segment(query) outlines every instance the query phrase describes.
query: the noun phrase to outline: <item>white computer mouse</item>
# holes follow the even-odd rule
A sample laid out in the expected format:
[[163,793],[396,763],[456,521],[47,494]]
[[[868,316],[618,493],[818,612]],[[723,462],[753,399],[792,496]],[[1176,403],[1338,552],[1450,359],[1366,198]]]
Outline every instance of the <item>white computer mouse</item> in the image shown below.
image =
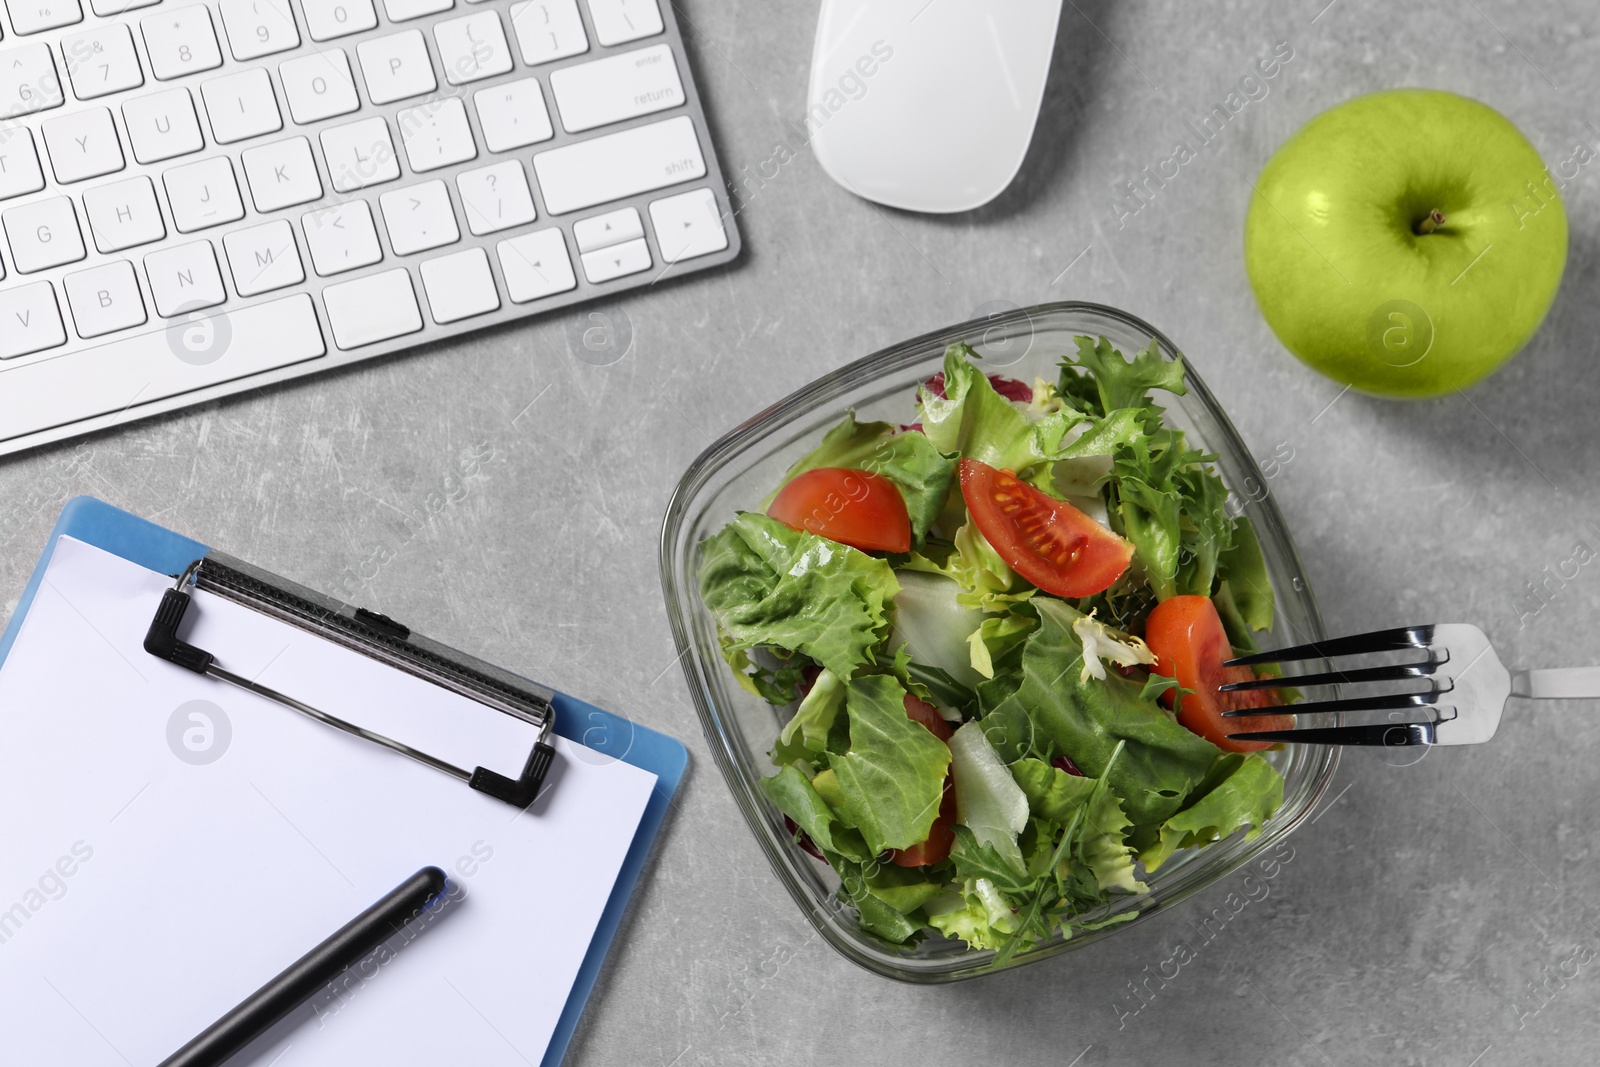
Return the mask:
[[816,157],[833,180],[857,195],[895,208],[932,213],[958,212],[980,207],[1003,191],[1018,171],[1032,137],[1053,52],[1062,0],[822,0],[803,124]]

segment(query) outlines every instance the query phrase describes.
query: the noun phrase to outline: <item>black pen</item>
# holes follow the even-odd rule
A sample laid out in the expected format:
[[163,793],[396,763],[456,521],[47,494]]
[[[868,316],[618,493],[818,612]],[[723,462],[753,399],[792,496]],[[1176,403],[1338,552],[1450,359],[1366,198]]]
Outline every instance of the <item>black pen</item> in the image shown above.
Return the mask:
[[160,1064],[160,1067],[217,1067],[323,988],[341,972],[401,930],[445,889],[446,877],[441,868],[424,867],[305,955]]

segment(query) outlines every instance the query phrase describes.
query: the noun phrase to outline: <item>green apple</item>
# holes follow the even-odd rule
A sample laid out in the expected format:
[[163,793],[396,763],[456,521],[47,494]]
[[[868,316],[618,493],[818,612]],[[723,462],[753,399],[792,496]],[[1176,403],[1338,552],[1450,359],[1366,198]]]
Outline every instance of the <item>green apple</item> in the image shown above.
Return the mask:
[[1482,103],[1444,91],[1401,89],[1357,97],[1316,116],[1280,147],[1259,175],[1248,211],[1245,235],[1246,268],[1261,311],[1282,343],[1306,364],[1365,393],[1422,398],[1447,393],[1484,378],[1517,352],[1538,328],[1559,288],[1567,252],[1568,224],[1560,193],[1535,149],[1505,117]]

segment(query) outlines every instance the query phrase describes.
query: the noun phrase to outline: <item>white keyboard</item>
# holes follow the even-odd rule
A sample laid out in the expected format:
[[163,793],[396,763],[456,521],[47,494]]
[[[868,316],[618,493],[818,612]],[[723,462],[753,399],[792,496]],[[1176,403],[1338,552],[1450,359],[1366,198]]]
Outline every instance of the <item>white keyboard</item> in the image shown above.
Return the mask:
[[7,453],[643,285],[734,259],[740,242],[669,2],[639,0],[0,0],[0,366],[0,453]]

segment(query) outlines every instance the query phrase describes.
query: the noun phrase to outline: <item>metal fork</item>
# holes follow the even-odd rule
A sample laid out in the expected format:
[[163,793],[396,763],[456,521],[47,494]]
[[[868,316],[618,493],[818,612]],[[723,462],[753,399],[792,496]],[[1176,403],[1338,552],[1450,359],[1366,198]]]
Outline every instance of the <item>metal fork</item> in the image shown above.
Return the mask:
[[[1263,652],[1229,660],[1226,666],[1249,666],[1421,650],[1425,657],[1408,662],[1342,669],[1289,677],[1267,677],[1221,685],[1222,692],[1375,683],[1425,682],[1426,688],[1223,712],[1224,717],[1243,718],[1279,715],[1333,714],[1341,724],[1232,734],[1235,739],[1391,747],[1474,744],[1489,741],[1497,730],[1508,698],[1600,698],[1600,666],[1567,668],[1509,669],[1501,663],[1484,631],[1470,624],[1438,624],[1388,629]],[[1341,720],[1353,716],[1369,718],[1383,712],[1387,721],[1346,724]]]

